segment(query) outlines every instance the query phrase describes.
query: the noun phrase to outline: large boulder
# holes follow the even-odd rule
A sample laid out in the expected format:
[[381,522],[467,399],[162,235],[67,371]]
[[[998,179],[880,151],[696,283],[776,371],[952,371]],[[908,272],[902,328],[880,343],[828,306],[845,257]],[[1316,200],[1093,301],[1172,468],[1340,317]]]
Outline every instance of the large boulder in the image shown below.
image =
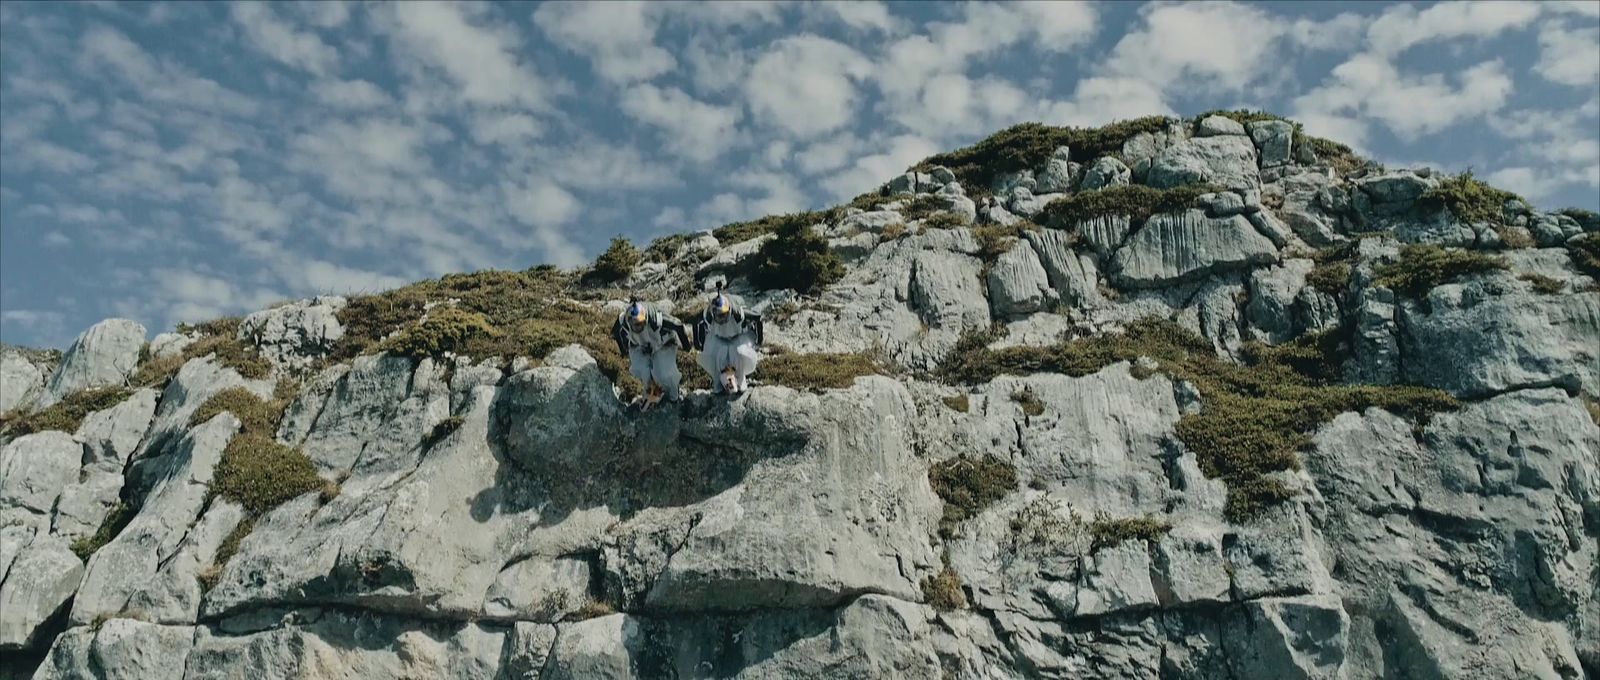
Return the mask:
[[33,648],[51,641],[40,636],[44,624],[55,616],[72,597],[82,573],[82,563],[69,547],[66,541],[41,530],[23,545],[0,576],[0,610],[6,613],[0,620],[0,650],[13,651]]
[[79,335],[64,356],[61,364],[51,377],[38,406],[43,407],[54,403],[69,394],[87,388],[122,384],[135,368],[146,339],[146,329],[141,325],[128,319],[107,319],[94,325]]
[[1424,300],[1404,303],[1404,312],[1399,315],[1399,335],[1403,369],[1406,381],[1436,387],[1467,397],[1483,396],[1520,388],[1554,385],[1600,394],[1600,294],[1583,290],[1546,296],[1526,290],[1508,274],[1498,274],[1442,285],[1428,292]]
[[1085,170],[1079,187],[1079,191],[1087,191],[1128,184],[1131,177],[1131,171],[1123,162],[1114,157],[1106,156],[1097,159]]
[[335,296],[321,296],[308,300],[297,301],[253,313],[245,317],[240,324],[238,334],[240,340],[257,346],[263,355],[276,365],[295,368],[307,366],[327,353],[344,334],[344,329],[337,317],[337,312],[347,304],[346,298]]
[[1027,314],[1043,309],[1057,298],[1051,286],[1046,272],[1029,240],[1019,238],[1009,250],[1001,255],[989,271],[988,278],[989,297],[997,316],[1004,317]]
[[1159,188],[1170,188],[1183,185],[1207,182],[1229,189],[1259,190],[1261,185],[1255,147],[1248,137],[1231,135],[1190,139],[1167,148],[1154,157],[1145,182],[1151,186]]
[[1268,168],[1283,166],[1292,162],[1293,154],[1294,128],[1289,122],[1281,120],[1253,121],[1246,126],[1250,137],[1258,149],[1261,167]]
[[1152,216],[1112,257],[1111,271],[1118,282],[1131,287],[1160,287],[1186,280],[1193,280],[1223,270],[1251,267],[1276,261],[1278,256],[1273,243],[1257,231],[1243,215],[1219,219],[1207,217],[1203,210],[1191,209],[1180,213],[1163,213]]
[[47,377],[54,371],[53,364],[38,361],[22,350],[7,346],[0,348],[0,414],[29,406],[43,394]]

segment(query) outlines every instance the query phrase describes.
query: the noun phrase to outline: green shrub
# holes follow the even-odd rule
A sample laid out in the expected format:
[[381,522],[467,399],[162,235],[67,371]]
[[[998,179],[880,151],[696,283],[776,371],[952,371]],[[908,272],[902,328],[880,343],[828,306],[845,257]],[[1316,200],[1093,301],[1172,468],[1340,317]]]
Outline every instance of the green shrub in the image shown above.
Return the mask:
[[1076,193],[1049,203],[1043,209],[1042,220],[1047,226],[1065,229],[1075,228],[1079,223],[1104,216],[1127,215],[1136,226],[1155,213],[1172,212],[1198,207],[1198,196],[1217,191],[1217,187],[1207,184],[1188,185],[1169,189],[1159,189],[1142,185],[1131,184],[1109,187],[1096,191]]
[[252,516],[259,516],[283,503],[306,493],[324,490],[325,482],[319,477],[312,461],[302,453],[259,434],[241,433],[231,439],[215,469],[210,491],[216,495],[238,503]]
[[1312,288],[1329,295],[1339,296],[1347,289],[1352,270],[1351,265],[1347,262],[1335,261],[1324,263],[1316,263],[1308,274],[1306,281]]
[[957,524],[974,516],[1018,487],[1016,472],[1013,466],[990,455],[975,459],[962,455],[931,465],[929,472],[929,481],[934,491],[945,503],[941,520],[941,533],[949,536]]
[[131,521],[137,513],[135,508],[119,500],[109,511],[93,535],[75,539],[70,546],[72,550],[82,561],[87,561],[92,554],[115,538]]
[[617,237],[612,240],[607,250],[600,255],[585,278],[589,283],[611,283],[626,279],[642,259],[640,251],[625,238]]
[[724,247],[772,233],[779,233],[786,230],[799,231],[815,224],[833,222],[839,218],[840,212],[837,208],[824,210],[766,216],[755,220],[728,224],[714,230],[713,234]]
[[1179,440],[1196,455],[1206,475],[1227,482],[1229,490],[1228,518],[1240,521],[1289,496],[1287,489],[1267,475],[1298,467],[1297,450],[1309,443],[1311,433],[1340,413],[1376,407],[1422,421],[1433,413],[1458,407],[1455,399],[1440,391],[1410,386],[1341,385],[1330,382],[1337,377],[1343,338],[1335,334],[1314,335],[1280,347],[1253,346],[1244,352],[1251,365],[1235,364],[1216,356],[1209,342],[1173,322],[1147,318],[1129,325],[1122,333],[1064,341],[1052,347],[1015,347],[989,351],[982,335],[965,336],[939,372],[950,379],[975,385],[1003,374],[1023,375],[1044,372],[1083,376],[1120,361],[1132,361],[1142,356],[1153,358],[1164,372],[1194,384],[1202,396],[1203,410],[1183,416],[1175,429]]
[[1428,245],[1403,245],[1398,262],[1379,265],[1374,269],[1375,281],[1378,285],[1390,288],[1400,294],[1415,298],[1420,297],[1433,288],[1467,275],[1506,269],[1505,261],[1499,257],[1471,251]]
[[1527,229],[1519,227],[1506,227],[1499,230],[1498,234],[1500,238],[1502,247],[1506,249],[1526,249],[1535,247],[1536,243],[1532,235]]
[[1172,525],[1165,520],[1152,516],[1113,519],[1101,513],[1088,526],[1088,531],[1092,539],[1092,550],[1113,547],[1129,540],[1158,541],[1170,531]]
[[859,209],[865,212],[871,212],[881,210],[885,204],[900,200],[901,196],[891,196],[884,192],[882,186],[880,189],[862,194],[851,200],[846,207],[851,207]]
[[972,231],[979,248],[977,256],[986,263],[993,263],[1002,255],[1010,250],[1025,231],[1039,229],[1038,225],[1024,221],[1008,226],[997,224],[986,224],[975,227]]
[[463,353],[471,342],[491,340],[499,336],[499,332],[484,315],[452,307],[443,307],[430,310],[424,318],[400,333],[384,341],[380,349],[391,354],[418,359],[430,357],[440,357],[447,353]]
[[963,589],[963,584],[958,574],[947,564],[938,574],[924,578],[921,585],[926,603],[938,610],[947,611],[965,609],[968,605]]
[[763,244],[754,258],[749,277],[752,283],[763,289],[793,289],[802,293],[812,292],[843,278],[844,268],[840,259],[831,249],[826,238],[812,231],[806,222],[791,219],[780,226],[775,238]]
[[927,217],[924,221],[922,225],[924,229],[949,229],[960,228],[969,226],[968,222],[960,215],[953,212],[940,212]]
[[1577,270],[1600,281],[1600,233],[1588,233],[1568,240],[1565,245],[1570,259]]
[[1298,122],[1293,141],[1293,147],[1309,146],[1316,155],[1319,160],[1325,163],[1341,176],[1347,176],[1366,165],[1367,161],[1354,152],[1351,148],[1341,143],[1323,138],[1307,135],[1300,131]]
[[132,394],[131,390],[120,387],[86,388],[67,395],[54,404],[31,414],[11,413],[4,420],[4,430],[9,437],[15,438],[41,431],[52,430],[74,433],[87,415],[116,406]]
[[930,218],[938,214],[947,213],[947,205],[945,201],[931,194],[921,194],[910,198],[909,203],[898,212],[907,220],[917,220]]
[[1089,129],[1051,126],[1035,123],[1022,123],[1000,131],[971,146],[930,157],[913,167],[914,171],[927,172],[935,165],[948,167],[973,198],[988,194],[996,177],[1008,173],[1043,166],[1057,147],[1069,146],[1075,159],[1091,159],[1105,155],[1120,154],[1123,143],[1141,132],[1158,132],[1166,128],[1171,120],[1157,115],[1112,123],[1102,127]]
[[335,345],[327,360],[339,361],[375,351],[379,343],[388,335],[412,324],[422,317],[429,304],[454,301],[454,308],[483,314],[496,328],[512,328],[522,321],[554,315],[566,318],[562,305],[552,300],[564,293],[573,280],[571,276],[544,265],[525,271],[489,270],[465,274],[453,274],[373,295],[353,297],[337,315],[346,333]]
[[690,235],[680,233],[661,237],[652,242],[643,252],[641,256],[644,262],[659,263],[666,263],[676,257],[690,240]]
[[241,423],[241,431],[269,436],[275,431],[288,401],[266,401],[245,387],[235,387],[218,392],[208,399],[190,416],[189,427],[194,427],[204,423],[223,411],[231,412]]
[[1030,416],[1039,416],[1043,414],[1045,409],[1042,401],[1032,392],[1031,388],[1025,388],[1014,392],[1010,396],[1011,400],[1019,405],[1025,415]]
[[[857,377],[878,374],[881,370],[871,356],[861,353],[804,353],[782,352],[765,358],[760,364],[757,375],[764,384],[784,385],[795,389],[815,391],[850,387]],[[699,369],[696,373],[704,374]]]
[[1423,193],[1420,199],[1423,203],[1433,206],[1446,208],[1460,221],[1470,224],[1483,223],[1504,224],[1504,206],[1507,201],[1526,201],[1516,194],[1498,189],[1478,180],[1469,172],[1443,180],[1438,186]]
[[941,400],[948,408],[963,413],[969,412],[970,408],[969,396],[965,393],[952,396],[945,397]]
[[1561,281],[1547,276],[1531,273],[1526,273],[1519,276],[1519,279],[1528,282],[1537,293],[1544,294],[1555,294],[1560,293],[1564,286]]

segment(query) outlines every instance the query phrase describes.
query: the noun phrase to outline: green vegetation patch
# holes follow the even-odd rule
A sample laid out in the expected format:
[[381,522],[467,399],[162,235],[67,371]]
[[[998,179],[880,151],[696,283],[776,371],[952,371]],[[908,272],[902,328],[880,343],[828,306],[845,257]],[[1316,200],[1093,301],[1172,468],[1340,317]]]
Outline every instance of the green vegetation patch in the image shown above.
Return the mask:
[[1347,289],[1353,269],[1352,264],[1356,254],[1357,242],[1353,240],[1347,242],[1319,249],[1310,256],[1315,265],[1307,277],[1307,284],[1319,291],[1334,296],[1339,296]]
[[988,193],[996,177],[1016,171],[1035,169],[1044,165],[1056,148],[1064,145],[1070,147],[1073,159],[1087,160],[1107,155],[1119,155],[1124,142],[1138,134],[1146,132],[1153,133],[1163,131],[1172,120],[1159,115],[1115,122],[1099,128],[1079,128],[1050,126],[1039,123],[1022,123],[1000,131],[968,147],[932,156],[912,168],[916,172],[928,172],[935,166],[944,166],[950,169],[971,197],[976,198]]
[[947,564],[938,574],[924,578],[921,584],[925,601],[928,605],[942,611],[960,610],[969,607],[963,588],[963,583],[958,573]]
[[1423,193],[1420,200],[1427,204],[1448,209],[1457,219],[1469,224],[1483,223],[1504,224],[1504,206],[1507,201],[1527,202],[1516,194],[1495,188],[1477,179],[1469,172],[1443,180],[1438,186]]
[[218,392],[208,399],[190,416],[189,427],[194,427],[206,422],[223,411],[231,412],[241,423],[241,430],[249,432],[274,433],[287,405],[287,400],[273,401],[264,400],[245,387],[234,387]]
[[979,513],[1018,487],[1016,471],[1012,465],[990,455],[978,459],[962,455],[931,465],[928,479],[934,491],[945,502],[940,528],[942,535],[951,535],[955,526]]
[[245,517],[233,528],[220,544],[210,566],[201,570],[198,576],[203,592],[209,592],[219,581],[223,569],[237,552],[240,544],[254,529],[255,521],[254,517]]
[[260,434],[240,432],[231,439],[215,469],[211,490],[216,495],[239,503],[251,516],[259,516],[283,503],[306,493],[323,489],[324,481],[318,476],[315,466],[307,456]]
[[1542,294],[1559,294],[1565,285],[1559,280],[1554,278],[1534,273],[1526,273],[1519,275],[1519,279],[1529,283],[1535,292]]
[[944,397],[941,401],[949,408],[957,412],[966,413],[970,411],[970,403],[969,396],[965,393]]
[[1088,530],[1092,540],[1092,550],[1114,547],[1128,540],[1158,541],[1170,531],[1172,525],[1165,520],[1152,516],[1113,519],[1102,513],[1089,523]]
[[272,363],[261,355],[256,347],[238,339],[238,332],[242,319],[238,317],[227,317],[196,324],[179,324],[176,331],[187,334],[201,334],[198,338],[185,347],[182,352],[160,358],[151,358],[143,354],[138,367],[128,382],[133,387],[162,387],[190,360],[211,356],[220,365],[232,369],[246,379],[263,379],[271,373]]
[[446,418],[435,425],[424,439],[423,444],[423,449],[429,449],[441,442],[461,427],[465,420],[460,416],[453,415]]
[[597,259],[593,266],[584,278],[588,283],[612,283],[626,279],[643,258],[639,250],[625,238],[617,237],[612,240],[608,248]]
[[960,228],[969,226],[968,222],[959,214],[952,212],[940,212],[927,217],[923,223],[923,227],[927,229],[949,229]]
[[677,233],[659,238],[652,242],[641,254],[642,261],[653,263],[663,263],[668,262],[677,256],[690,241],[690,234]]
[[15,438],[42,431],[53,430],[75,433],[87,415],[118,405],[132,394],[132,390],[120,387],[101,387],[84,389],[67,395],[60,401],[48,407],[32,413],[11,412],[0,418],[0,428],[10,437]]
[[1323,138],[1304,134],[1297,123],[1293,143],[1294,147],[1308,146],[1313,151],[1318,159],[1325,163],[1341,176],[1349,175],[1367,164],[1367,160],[1355,153],[1353,149],[1341,143]]
[[812,292],[837,281],[844,276],[845,270],[841,260],[832,250],[826,239],[809,228],[811,222],[791,219],[778,227],[775,238],[763,244],[754,257],[749,274],[750,282],[763,289],[792,289],[802,293]]
[[940,371],[946,378],[975,385],[1003,374],[1019,375],[1050,372],[1082,377],[1111,364],[1144,356],[1155,359],[1162,371],[1194,384],[1202,396],[1203,410],[1182,417],[1176,428],[1177,437],[1195,454],[1208,477],[1224,480],[1229,486],[1228,517],[1238,522],[1290,497],[1291,493],[1269,474],[1299,467],[1297,451],[1308,444],[1312,433],[1339,413],[1378,407],[1422,422],[1438,411],[1454,409],[1459,404],[1445,392],[1412,386],[1337,385],[1340,339],[1335,335],[1310,336],[1279,347],[1254,346],[1245,352],[1246,364],[1235,364],[1216,356],[1209,342],[1172,321],[1148,318],[1131,324],[1124,332],[1066,341],[1050,347],[1015,347],[989,351],[992,334],[965,337]]
[[885,226],[879,234],[879,242],[883,243],[899,239],[907,234],[907,228],[904,223],[896,222]]
[[93,535],[76,538],[71,545],[71,550],[82,560],[87,561],[92,554],[115,538],[131,521],[137,513],[134,507],[122,501],[118,501],[109,511]]
[[1082,222],[1105,216],[1127,215],[1136,226],[1155,213],[1180,211],[1198,207],[1198,196],[1217,191],[1217,187],[1207,184],[1186,185],[1169,189],[1159,189],[1143,185],[1130,184],[1104,188],[1100,190],[1076,193],[1049,203],[1043,208],[1042,221],[1053,228],[1070,229]]
[[[782,385],[801,390],[819,391],[825,389],[849,388],[857,377],[879,374],[883,371],[870,355],[862,353],[798,353],[785,351],[776,353],[763,359],[756,374],[764,384]],[[700,369],[695,373],[704,374]]]
[[1503,258],[1478,252],[1427,244],[1402,246],[1399,261],[1377,266],[1374,270],[1376,283],[1409,297],[1420,298],[1433,288],[1464,276],[1498,270],[1505,270],[1507,266]]
[[501,332],[481,313],[451,307],[436,307],[428,312],[426,316],[399,333],[385,340],[380,346],[380,350],[396,355],[419,359],[430,357],[438,358],[447,353],[464,353],[470,345],[487,343],[498,338]]
[[713,234],[724,247],[769,234],[782,232],[786,229],[793,230],[800,230],[816,224],[832,222],[838,219],[842,213],[836,207],[826,210],[802,212],[767,216],[751,221],[728,224],[713,230]]

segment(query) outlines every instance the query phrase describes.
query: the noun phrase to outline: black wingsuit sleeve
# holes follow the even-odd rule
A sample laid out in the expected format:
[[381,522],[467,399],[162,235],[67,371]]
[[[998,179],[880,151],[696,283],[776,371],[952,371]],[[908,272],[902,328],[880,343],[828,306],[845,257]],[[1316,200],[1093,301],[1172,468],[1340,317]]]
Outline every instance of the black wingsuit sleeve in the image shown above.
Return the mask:
[[753,329],[756,337],[756,345],[764,345],[764,327],[763,320],[760,314],[750,313],[746,313],[746,324]]
[[628,354],[628,344],[621,320],[619,319],[613,323],[612,336],[617,345],[620,355],[626,357]]
[[663,322],[663,328],[674,334],[678,338],[678,347],[686,349],[690,347],[689,341],[684,324],[674,319],[665,319]]
[[694,334],[694,348],[698,351],[703,351],[706,339],[709,332],[709,325],[703,317],[696,323]]

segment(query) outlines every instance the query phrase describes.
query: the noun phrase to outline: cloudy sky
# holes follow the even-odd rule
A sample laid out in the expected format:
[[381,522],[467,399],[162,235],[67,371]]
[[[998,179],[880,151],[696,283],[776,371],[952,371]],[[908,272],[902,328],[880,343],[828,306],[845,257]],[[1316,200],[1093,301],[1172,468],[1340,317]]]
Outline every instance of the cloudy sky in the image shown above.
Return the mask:
[[1386,163],[1474,171],[1547,207],[1600,207],[1600,3],[1438,4],[937,4],[933,3],[451,4],[0,3],[0,340],[63,347],[85,326],[106,316],[130,316],[158,333],[175,323],[252,310],[283,299],[327,292],[373,291],[449,272],[584,262],[620,233],[638,241],[776,212],[824,207],[869,189],[921,158],[1023,120],[1086,126],[1147,114],[1190,114],[1218,107],[1263,108],[1299,118],[1311,132],[1341,140]]

